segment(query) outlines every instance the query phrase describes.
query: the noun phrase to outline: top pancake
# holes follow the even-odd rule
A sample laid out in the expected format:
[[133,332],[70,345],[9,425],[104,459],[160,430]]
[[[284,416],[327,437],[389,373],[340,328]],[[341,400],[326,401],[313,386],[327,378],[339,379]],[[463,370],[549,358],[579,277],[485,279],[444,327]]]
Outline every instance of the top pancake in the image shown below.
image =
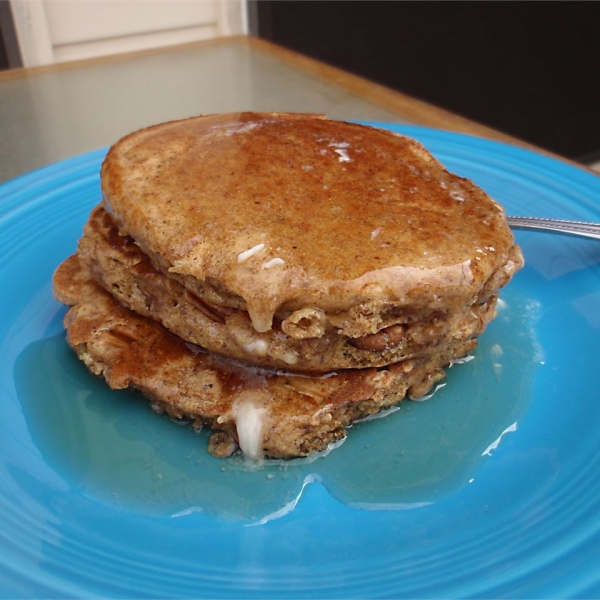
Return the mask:
[[[239,113],[198,117],[149,127],[125,137],[111,148],[103,164],[101,177],[105,206],[119,224],[158,265],[184,280],[208,282],[213,294],[211,301],[247,310],[257,332],[270,330],[275,315],[283,319],[307,306],[326,316],[352,311],[354,316],[367,316],[391,306],[451,312],[482,300],[479,295],[490,276],[514,262],[514,239],[506,223],[503,209],[472,182],[451,174],[416,141],[381,129],[330,120],[312,115]],[[519,266],[512,264],[510,274]]]

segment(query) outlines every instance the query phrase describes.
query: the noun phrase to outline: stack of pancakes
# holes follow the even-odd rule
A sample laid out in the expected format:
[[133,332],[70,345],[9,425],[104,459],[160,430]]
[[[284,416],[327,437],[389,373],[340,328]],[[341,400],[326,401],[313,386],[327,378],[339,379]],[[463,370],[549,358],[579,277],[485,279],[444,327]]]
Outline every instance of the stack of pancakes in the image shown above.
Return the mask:
[[418,400],[444,376],[443,368],[473,351],[477,339],[494,316],[498,291],[522,265],[522,256],[507,225],[503,209],[473,183],[450,173],[417,142],[385,130],[330,120],[316,115],[238,113],[203,116],[154,126],[126,136],[110,149],[101,169],[103,202],[93,210],[76,253],[61,265],[54,276],[55,296],[70,307],[65,319],[68,342],[93,373],[103,376],[112,388],[132,387],[142,391],[157,410],[215,429],[208,448],[221,457],[240,448],[249,458],[305,456],[344,436],[350,423],[394,405],[407,396]]

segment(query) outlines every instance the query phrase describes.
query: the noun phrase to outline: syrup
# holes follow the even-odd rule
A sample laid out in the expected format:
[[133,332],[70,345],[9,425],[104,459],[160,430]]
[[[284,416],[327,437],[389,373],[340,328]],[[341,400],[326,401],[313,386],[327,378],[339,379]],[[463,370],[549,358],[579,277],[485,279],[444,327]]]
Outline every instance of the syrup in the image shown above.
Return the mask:
[[134,512],[183,518],[196,511],[260,524],[283,516],[295,508],[306,485],[323,485],[337,500],[361,509],[405,509],[438,501],[469,484],[501,448],[506,437],[519,435],[519,425],[526,417],[537,367],[543,359],[534,335],[536,305],[509,287],[499,305],[499,314],[481,338],[473,360],[449,367],[446,382],[425,402],[402,401],[399,411],[390,411],[386,417],[353,425],[346,440],[327,454],[289,461],[252,462],[239,455],[224,459],[213,458],[206,450],[210,431],[202,430],[196,434],[187,426],[177,426],[166,417],[154,415],[146,399],[133,392],[109,390],[105,383],[91,375],[66,344],[63,333],[32,343],[20,354],[15,367],[15,383],[31,436],[46,462],[71,486],[92,499]]

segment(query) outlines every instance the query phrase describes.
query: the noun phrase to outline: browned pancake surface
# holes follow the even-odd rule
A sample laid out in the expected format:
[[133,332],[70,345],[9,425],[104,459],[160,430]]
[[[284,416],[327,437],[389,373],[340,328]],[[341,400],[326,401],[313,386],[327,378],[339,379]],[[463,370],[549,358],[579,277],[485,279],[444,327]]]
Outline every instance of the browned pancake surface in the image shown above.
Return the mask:
[[105,205],[143,250],[173,272],[197,281],[212,282],[215,299],[227,305],[236,304],[248,311],[256,331],[269,331],[276,313],[289,314],[307,307],[323,311],[326,319],[355,308],[350,320],[368,319],[387,305],[422,307],[451,313],[475,302],[487,279],[511,262],[511,273],[520,266],[502,208],[469,180],[452,175],[417,142],[387,131],[303,115],[238,113],[199,117],[155,126],[129,135],[110,149],[102,168],[102,183]]

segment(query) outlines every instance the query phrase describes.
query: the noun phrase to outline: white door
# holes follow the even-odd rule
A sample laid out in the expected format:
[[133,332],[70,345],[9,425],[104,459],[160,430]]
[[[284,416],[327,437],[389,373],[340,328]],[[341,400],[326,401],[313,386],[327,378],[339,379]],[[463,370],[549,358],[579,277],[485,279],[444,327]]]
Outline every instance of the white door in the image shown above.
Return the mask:
[[246,34],[248,29],[246,11],[246,0],[10,0],[24,67],[28,67],[160,47],[225,36]]

